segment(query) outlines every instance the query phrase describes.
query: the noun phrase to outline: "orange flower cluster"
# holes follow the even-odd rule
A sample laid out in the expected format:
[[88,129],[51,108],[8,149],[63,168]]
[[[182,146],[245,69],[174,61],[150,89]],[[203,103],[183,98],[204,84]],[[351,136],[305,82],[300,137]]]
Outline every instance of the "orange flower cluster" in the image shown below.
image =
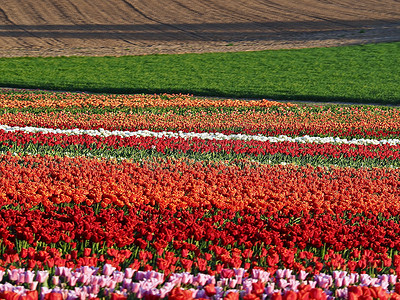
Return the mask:
[[266,100],[251,100],[247,101],[243,100],[213,100],[198,98],[189,95],[175,94],[149,95],[108,95],[98,94],[76,93],[20,93],[16,94],[2,93],[0,89],[0,107],[11,108],[25,108],[29,107],[34,108],[48,107],[57,108],[80,107],[135,107],[141,108],[146,107],[260,107],[283,106],[296,106],[292,104]]
[[272,212],[288,213],[292,209],[307,212],[311,210],[331,213],[345,210],[355,212],[373,211],[377,214],[398,211],[400,208],[399,183],[400,169],[366,169],[283,166],[267,166],[240,160],[235,164],[194,162],[179,160],[170,161],[158,160],[139,162],[114,162],[105,160],[81,158],[25,156],[20,158],[10,155],[2,155],[0,163],[0,205],[17,204],[30,207],[40,204],[47,206],[62,203],[85,203],[89,205],[99,203],[104,207],[111,204],[120,206],[142,204],[158,205],[173,210],[177,208],[206,206],[210,205],[216,208],[234,210],[241,210],[247,207],[262,209]]
[[57,112],[43,113],[22,112],[12,113],[8,112],[0,115],[0,124],[6,124],[12,126],[28,126],[58,128],[65,129],[69,128],[92,129],[103,128],[109,130],[137,130],[141,129],[161,131],[168,130],[176,131],[181,130],[186,131],[205,132],[216,131],[224,133],[231,133],[238,132],[248,134],[258,133],[268,135],[278,135],[299,136],[308,134],[312,136],[319,135],[340,136],[352,138],[356,136],[385,138],[390,137],[398,137],[400,133],[400,110],[353,110],[349,108],[344,110],[331,110],[319,112],[311,112],[306,113],[300,109],[296,112],[292,109],[280,108],[276,110],[260,111],[249,110],[243,111],[235,110],[229,111],[207,112],[203,111],[195,112],[188,111],[183,114],[176,113],[171,111],[163,114],[148,112],[131,114],[123,112],[85,113]]

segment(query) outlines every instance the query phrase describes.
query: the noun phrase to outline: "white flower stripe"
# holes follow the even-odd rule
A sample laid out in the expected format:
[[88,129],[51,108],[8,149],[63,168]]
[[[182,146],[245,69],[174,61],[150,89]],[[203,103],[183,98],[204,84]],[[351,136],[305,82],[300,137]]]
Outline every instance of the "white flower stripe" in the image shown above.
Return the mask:
[[222,133],[206,133],[184,132],[180,131],[176,132],[169,132],[165,131],[159,132],[155,132],[146,130],[130,131],[120,131],[116,130],[112,131],[105,130],[101,128],[97,130],[69,129],[58,129],[34,127],[20,127],[16,126],[0,125],[0,130],[4,130],[6,132],[13,132],[17,131],[46,134],[47,133],[74,135],[81,135],[102,136],[106,137],[110,136],[133,137],[155,137],[160,138],[165,137],[176,138],[180,137],[186,139],[191,138],[195,138],[215,140],[244,140],[248,141],[253,140],[255,141],[284,142],[313,143],[324,144],[322,143],[341,144],[374,145],[384,145],[382,144],[396,145],[400,145],[400,139],[384,139],[380,140],[374,139],[353,139],[349,140],[345,138],[333,137],[315,137],[306,135],[299,137],[290,137],[285,135],[273,136],[254,135],[236,134],[226,135]]

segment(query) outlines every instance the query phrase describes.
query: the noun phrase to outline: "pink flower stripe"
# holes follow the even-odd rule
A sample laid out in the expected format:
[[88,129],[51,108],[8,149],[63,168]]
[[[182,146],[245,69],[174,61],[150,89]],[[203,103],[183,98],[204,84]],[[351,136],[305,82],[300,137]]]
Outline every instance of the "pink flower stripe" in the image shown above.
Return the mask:
[[[102,296],[114,300],[125,300],[129,296],[147,299],[222,299],[226,300],[241,299],[247,300],[264,298],[268,297],[273,300],[306,299],[325,300],[334,298],[363,299],[370,296],[369,299],[396,300],[400,298],[400,285],[397,281],[397,276],[384,274],[376,278],[363,274],[340,272],[310,276],[305,271],[295,274],[289,269],[282,269],[273,276],[269,273],[262,270],[253,270],[250,275],[245,269],[223,269],[217,274],[212,276],[201,273],[195,275],[187,273],[175,273],[165,279],[164,274],[152,271],[143,272],[128,268],[122,271],[116,271],[111,265],[105,265],[102,269],[85,266],[74,270],[67,268],[56,268],[54,276],[47,273],[37,273],[20,269],[7,270],[1,274],[9,277],[12,283],[0,284],[0,296],[4,299],[26,299],[32,300],[43,299],[47,300],[64,299],[97,299]],[[39,294],[36,288],[44,282],[50,282],[52,287],[42,287]],[[22,284],[28,284],[30,288],[26,287]]]

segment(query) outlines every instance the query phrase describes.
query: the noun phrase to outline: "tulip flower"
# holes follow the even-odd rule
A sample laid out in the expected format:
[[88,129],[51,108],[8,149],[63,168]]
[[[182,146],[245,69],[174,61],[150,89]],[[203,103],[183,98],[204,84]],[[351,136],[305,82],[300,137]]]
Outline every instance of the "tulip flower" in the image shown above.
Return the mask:
[[47,271],[39,271],[41,270],[37,271],[36,280],[37,281],[40,283],[44,283],[47,279],[49,275],[49,272]]
[[105,264],[103,268],[103,275],[108,276],[109,276],[113,273],[116,268],[109,264]]
[[204,290],[206,294],[206,295],[210,297],[215,295],[217,292],[214,284],[209,284],[205,286],[204,285]]
[[131,279],[133,276],[136,270],[130,268],[126,268],[125,271],[125,278]]

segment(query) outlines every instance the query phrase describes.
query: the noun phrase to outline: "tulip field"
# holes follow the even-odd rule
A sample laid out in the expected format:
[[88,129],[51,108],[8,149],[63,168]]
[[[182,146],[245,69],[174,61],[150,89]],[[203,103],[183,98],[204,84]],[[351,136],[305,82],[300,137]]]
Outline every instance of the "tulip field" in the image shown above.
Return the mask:
[[208,99],[179,94],[141,95],[115,95],[0,89],[0,299],[12,300],[135,299],[270,299],[275,300],[400,299],[400,108],[387,106],[294,104],[262,100],[240,100]]

